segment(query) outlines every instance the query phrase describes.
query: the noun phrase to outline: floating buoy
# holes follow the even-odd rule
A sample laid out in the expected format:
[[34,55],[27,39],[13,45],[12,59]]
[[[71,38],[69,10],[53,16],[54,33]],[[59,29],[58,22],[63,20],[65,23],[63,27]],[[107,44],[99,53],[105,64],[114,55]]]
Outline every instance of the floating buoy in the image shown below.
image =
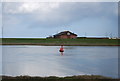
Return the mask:
[[60,52],[64,52],[64,49],[62,44],[61,47],[59,51]]

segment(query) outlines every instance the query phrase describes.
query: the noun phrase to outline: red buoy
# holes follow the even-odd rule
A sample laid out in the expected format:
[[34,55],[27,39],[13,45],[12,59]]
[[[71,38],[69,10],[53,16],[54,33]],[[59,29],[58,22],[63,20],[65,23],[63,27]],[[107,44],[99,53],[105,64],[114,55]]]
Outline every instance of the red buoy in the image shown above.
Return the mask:
[[62,44],[61,47],[59,51],[60,52],[64,52],[64,49]]

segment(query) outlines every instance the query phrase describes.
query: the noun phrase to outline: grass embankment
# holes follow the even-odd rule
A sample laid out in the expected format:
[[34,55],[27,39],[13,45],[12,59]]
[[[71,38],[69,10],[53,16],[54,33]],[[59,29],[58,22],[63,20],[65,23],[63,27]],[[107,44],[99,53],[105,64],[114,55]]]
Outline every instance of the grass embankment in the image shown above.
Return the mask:
[[116,46],[120,45],[118,42],[118,39],[86,39],[88,38],[82,39],[53,39],[39,38],[3,38],[2,40],[2,44],[5,45],[46,45],[50,46],[48,45],[53,46],[57,46],[62,44],[68,46]]
[[107,77],[96,75],[79,75],[81,76],[76,76],[62,77],[51,76],[49,77],[37,77],[23,76],[18,76],[14,77],[8,76],[3,76],[2,78],[4,79],[1,81],[120,81],[118,79],[114,79]]

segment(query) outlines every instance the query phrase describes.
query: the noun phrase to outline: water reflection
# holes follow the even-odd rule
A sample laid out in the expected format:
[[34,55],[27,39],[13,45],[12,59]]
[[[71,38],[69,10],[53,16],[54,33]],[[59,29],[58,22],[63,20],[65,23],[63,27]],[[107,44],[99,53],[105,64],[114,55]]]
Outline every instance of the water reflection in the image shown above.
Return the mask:
[[[112,77],[117,77],[118,75],[118,48],[116,47],[99,47],[95,46],[91,47],[81,46],[64,46],[64,54],[62,54],[59,51],[60,47],[58,46],[3,46],[3,74],[8,75],[16,76],[17,75],[22,75],[41,76],[62,76],[75,75],[90,74],[107,76]],[[62,55],[62,57],[60,56]]]
[[[2,75],[2,46],[0,44],[0,75]],[[0,79],[1,81],[1,76]],[[0,41],[1,43],[1,39]]]

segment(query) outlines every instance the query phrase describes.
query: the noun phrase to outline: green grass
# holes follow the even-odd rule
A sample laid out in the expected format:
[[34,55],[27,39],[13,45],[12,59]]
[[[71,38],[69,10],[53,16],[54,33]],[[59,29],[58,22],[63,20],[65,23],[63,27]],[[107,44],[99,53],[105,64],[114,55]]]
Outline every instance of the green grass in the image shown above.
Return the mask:
[[115,79],[108,77],[106,77],[98,75],[79,75],[77,76],[73,76],[59,77],[53,76],[45,77],[41,77],[37,76],[39,77],[33,76],[35,77],[27,76],[19,76],[13,77],[9,76],[5,76],[1,77],[4,79],[1,81],[116,81],[120,79]]
[[111,45],[120,45],[118,42],[118,39],[53,39],[39,38],[3,38],[2,41],[3,44],[34,44],[38,45],[36,44],[41,45],[59,45],[63,44],[64,45],[79,45],[77,46],[84,45],[107,45],[105,46],[109,45],[113,46]]

